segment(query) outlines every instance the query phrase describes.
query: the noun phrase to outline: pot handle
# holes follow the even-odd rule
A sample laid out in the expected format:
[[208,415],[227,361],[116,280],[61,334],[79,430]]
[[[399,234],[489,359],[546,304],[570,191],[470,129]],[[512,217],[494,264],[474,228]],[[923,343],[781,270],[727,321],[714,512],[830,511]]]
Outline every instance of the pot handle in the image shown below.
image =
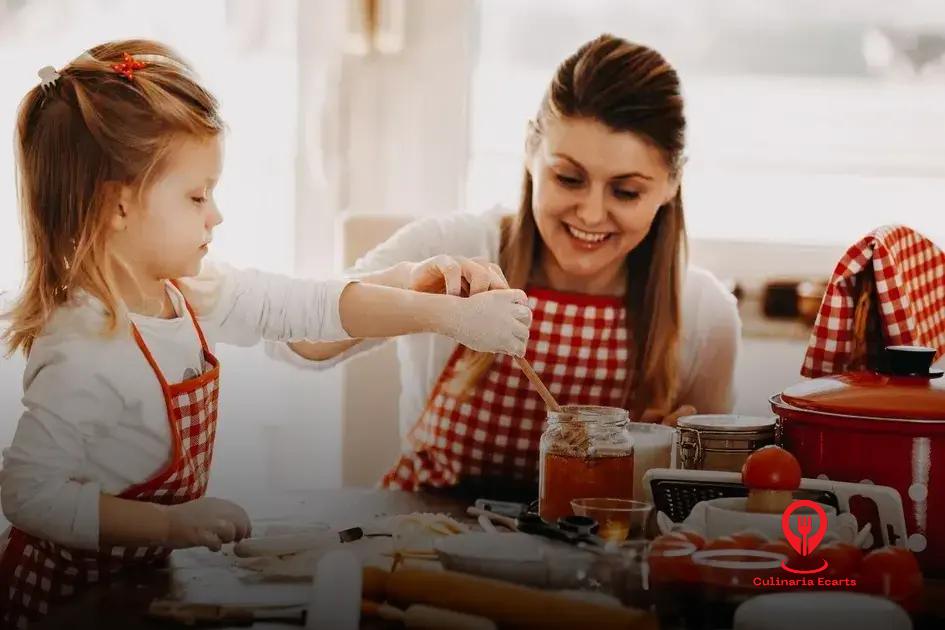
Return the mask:
[[933,348],[918,346],[886,346],[881,358],[880,373],[895,376],[912,376],[930,378],[940,378],[944,371],[931,368],[937,351]]

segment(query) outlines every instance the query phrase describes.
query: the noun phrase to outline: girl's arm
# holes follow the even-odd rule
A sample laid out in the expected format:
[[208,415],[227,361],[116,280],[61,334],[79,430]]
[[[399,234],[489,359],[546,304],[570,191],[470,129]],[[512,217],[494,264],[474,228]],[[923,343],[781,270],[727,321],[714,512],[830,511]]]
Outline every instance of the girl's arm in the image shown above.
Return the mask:
[[[474,260],[442,255],[417,263],[404,262],[376,273],[358,276],[362,283],[405,289],[418,292],[422,295],[431,293],[455,296],[472,296],[487,290],[508,289],[508,284],[499,267],[482,260]],[[320,361],[332,359],[358,344],[362,338],[338,342],[291,342],[287,345],[294,352],[305,359]],[[358,337],[384,337],[384,335],[351,335]],[[413,332],[442,332],[434,329]],[[432,305],[438,303],[431,300]]]
[[339,301],[342,324],[352,337],[375,338],[427,332],[443,334],[474,350],[485,352],[495,352],[523,356],[531,321],[531,311],[527,305],[527,297],[523,291],[507,289],[482,292],[467,298],[448,295],[424,293],[375,285],[356,283],[346,287]]
[[[503,290],[483,292],[468,298],[420,292],[365,282],[300,279],[252,270],[238,270],[222,266],[217,269],[219,294],[208,320],[216,324],[216,340],[242,345],[252,345],[261,339],[280,342],[320,341],[353,343],[352,339],[375,339],[408,334],[430,332],[446,335],[474,349],[519,355],[523,353],[531,317],[525,294],[521,291]],[[369,279],[401,285],[416,266],[404,264],[384,271]],[[184,293],[198,304],[204,300],[197,297],[203,277],[189,283]],[[499,280],[490,283],[490,271],[483,271],[486,280],[475,278],[472,284],[479,291],[498,285]]]
[[100,533],[100,545],[125,546],[162,546],[172,548],[185,548],[197,546],[204,546],[216,551],[225,543],[241,540],[251,534],[250,519],[243,509],[234,503],[221,499],[206,497],[184,503],[172,505],[162,505],[144,501],[128,500],[102,494],[99,503]]
[[[404,226],[357,261],[349,274],[365,283],[401,288],[458,295],[465,289],[466,294],[489,288],[508,288],[496,263],[499,246],[499,213],[476,214],[457,212],[418,219]],[[306,369],[327,369],[346,359],[382,344],[383,339],[333,342],[295,342],[287,345],[269,344],[266,351],[277,358]],[[487,285],[482,287],[475,277],[487,278]]]
[[11,445],[3,451],[3,467],[0,473],[0,499],[4,515],[17,528],[27,533],[71,548],[95,550],[101,545],[158,545],[175,548],[201,545],[216,549],[224,542],[249,535],[249,521],[242,509],[227,501],[207,498],[171,506],[122,499],[103,493],[101,485],[90,475],[89,449],[103,448],[89,439],[106,429],[124,412],[123,400],[112,384],[96,370],[97,358],[89,344],[72,344],[67,341],[53,345],[46,342],[33,347],[24,379],[24,411],[21,416]]

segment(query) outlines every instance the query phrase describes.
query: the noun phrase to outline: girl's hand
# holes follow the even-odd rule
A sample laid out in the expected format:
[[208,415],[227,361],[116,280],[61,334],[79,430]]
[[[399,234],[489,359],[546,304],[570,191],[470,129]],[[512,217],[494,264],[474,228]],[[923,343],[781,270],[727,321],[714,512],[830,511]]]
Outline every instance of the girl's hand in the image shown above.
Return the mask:
[[406,288],[416,291],[431,293],[444,293],[455,296],[472,296],[492,289],[508,289],[508,283],[500,267],[483,258],[468,258],[439,255],[417,263],[408,263]]
[[675,427],[680,417],[697,414],[697,410],[691,405],[686,404],[681,406],[670,414],[664,415],[660,410],[650,409],[645,411],[641,419],[642,422],[659,422],[662,424]]
[[243,508],[232,502],[217,498],[205,497],[196,500],[163,507],[167,518],[167,533],[164,546],[175,549],[204,546],[213,551],[218,551],[224,543],[242,540],[251,535],[251,525],[249,517]]
[[450,307],[444,310],[436,331],[455,339],[460,343],[476,351],[508,354],[519,357],[524,355],[533,313],[527,304],[527,296],[522,290],[498,289],[478,293],[466,298],[458,298],[450,301]]

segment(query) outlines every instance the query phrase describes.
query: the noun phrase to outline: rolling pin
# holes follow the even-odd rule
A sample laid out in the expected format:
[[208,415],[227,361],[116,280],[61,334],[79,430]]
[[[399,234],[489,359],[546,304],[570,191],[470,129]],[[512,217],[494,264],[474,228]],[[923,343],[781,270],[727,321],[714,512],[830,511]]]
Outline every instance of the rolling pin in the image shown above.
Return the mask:
[[257,622],[270,622],[301,626],[305,624],[306,614],[304,608],[296,607],[257,609],[234,606],[192,603],[169,600],[154,600],[149,604],[148,616],[189,626],[250,626]]
[[[488,618],[504,629],[546,627],[569,628],[587,627],[644,630],[657,630],[658,622],[655,616],[642,610],[593,603],[566,598],[551,592],[521,586],[506,582],[449,571],[427,571],[416,569],[402,569],[387,575],[385,587],[388,603],[401,606],[420,604]],[[379,576],[374,576],[376,586]]]
[[482,617],[432,607],[424,605],[411,605],[405,611],[386,604],[381,604],[365,600],[362,604],[362,616],[372,616],[401,623],[405,628],[425,630],[441,630],[445,629],[458,630],[496,630],[496,625],[490,619]]

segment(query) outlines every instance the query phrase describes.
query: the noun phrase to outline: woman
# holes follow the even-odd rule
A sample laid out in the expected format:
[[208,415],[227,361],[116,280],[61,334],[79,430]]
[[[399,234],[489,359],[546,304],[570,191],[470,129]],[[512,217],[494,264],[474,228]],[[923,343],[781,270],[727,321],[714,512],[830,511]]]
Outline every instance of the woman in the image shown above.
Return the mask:
[[[508,285],[526,290],[534,313],[527,357],[561,404],[590,404],[626,407],[638,419],[671,423],[685,413],[730,412],[732,405],[732,378],[740,327],[734,298],[707,272],[686,266],[686,242],[680,186],[685,122],[677,74],[656,51],[606,34],[586,44],[559,66],[527,135],[523,191],[518,214],[460,214],[422,219],[404,228],[356,263],[355,270],[365,281],[415,289],[467,295]],[[478,355],[444,338],[423,334],[397,340],[403,376],[401,430],[405,437],[403,454],[381,482],[389,488],[457,487],[494,498],[519,493],[509,486],[523,486],[533,496],[544,407],[508,355]],[[292,349],[307,360],[298,363],[324,368],[370,348],[374,342],[296,343]],[[394,265],[394,272],[372,273]]]

